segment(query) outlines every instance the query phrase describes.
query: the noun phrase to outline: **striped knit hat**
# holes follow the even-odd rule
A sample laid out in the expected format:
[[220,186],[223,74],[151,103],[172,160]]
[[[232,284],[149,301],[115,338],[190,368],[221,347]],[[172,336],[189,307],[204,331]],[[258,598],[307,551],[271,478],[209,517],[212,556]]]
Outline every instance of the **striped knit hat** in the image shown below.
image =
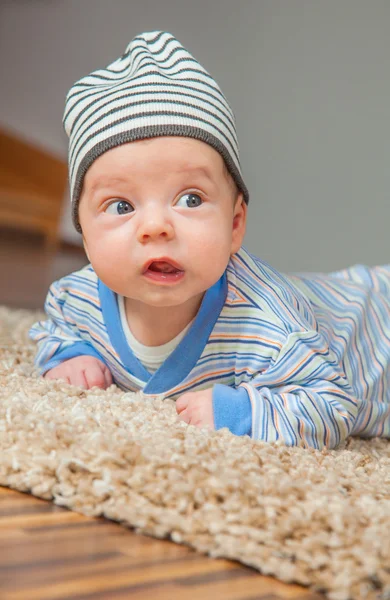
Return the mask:
[[73,204],[72,217],[76,230],[81,233],[81,229],[78,219],[78,207],[84,176],[94,160],[111,148],[133,141],[160,136],[181,136],[190,137],[206,142],[221,154],[237,186],[248,204],[249,195],[241,174],[234,115],[225,97],[214,79],[169,32],[154,31],[138,35],[128,45],[123,55],[105,68],[97,70],[76,82],[68,92],[63,120],[65,130],[69,137],[69,171],[71,200]]

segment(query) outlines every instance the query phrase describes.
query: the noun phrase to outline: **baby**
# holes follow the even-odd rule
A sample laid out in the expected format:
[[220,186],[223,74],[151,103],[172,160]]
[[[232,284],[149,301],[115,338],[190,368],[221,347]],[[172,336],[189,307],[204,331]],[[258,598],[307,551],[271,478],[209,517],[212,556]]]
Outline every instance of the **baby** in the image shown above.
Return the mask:
[[227,427],[234,435],[249,435],[254,439],[320,449],[336,447],[349,436],[390,437],[390,266],[369,268],[360,265],[330,274],[283,275],[241,246],[245,233],[249,194],[242,177],[233,112],[215,80],[169,32],[150,32],[135,37],[118,60],[76,82],[67,95],[63,124],[70,139],[69,162],[73,222],[82,237],[90,264],[51,284],[44,307],[48,318],[33,325],[28,335],[39,345],[35,363],[44,378],[61,379],[83,388],[117,386],[124,390],[175,399],[179,418],[189,424],[217,429]]

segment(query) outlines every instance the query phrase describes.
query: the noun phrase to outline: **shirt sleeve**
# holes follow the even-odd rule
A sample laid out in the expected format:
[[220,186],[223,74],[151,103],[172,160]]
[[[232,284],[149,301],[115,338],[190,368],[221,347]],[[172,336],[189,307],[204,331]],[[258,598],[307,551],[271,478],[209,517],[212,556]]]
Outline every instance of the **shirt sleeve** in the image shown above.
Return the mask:
[[41,376],[51,369],[65,361],[76,356],[85,355],[89,355],[94,356],[104,362],[103,358],[99,354],[91,345],[80,337],[76,323],[71,320],[66,318],[64,314],[64,307],[66,304],[68,292],[61,285],[59,281],[55,281],[50,287],[44,305],[44,309],[49,319],[40,321],[32,325],[28,333],[29,338],[37,343],[37,352],[34,359],[34,364]]
[[237,435],[250,435],[252,438],[270,442],[281,440],[287,445],[309,447],[320,449],[324,447],[335,448],[349,436],[357,417],[358,402],[337,358],[330,350],[324,338],[316,331],[297,331],[289,334],[275,362],[265,372],[255,374],[250,381],[241,383],[236,389],[217,383],[213,389],[213,402],[214,418],[216,429],[227,427]]

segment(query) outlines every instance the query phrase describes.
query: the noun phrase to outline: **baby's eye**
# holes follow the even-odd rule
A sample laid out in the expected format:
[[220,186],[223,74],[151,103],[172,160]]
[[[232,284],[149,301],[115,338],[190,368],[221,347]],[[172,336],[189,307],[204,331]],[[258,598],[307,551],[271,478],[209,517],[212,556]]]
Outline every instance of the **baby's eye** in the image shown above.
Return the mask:
[[[122,215],[131,213],[134,209],[133,208],[130,204],[129,202],[122,200],[118,200],[113,202],[108,205],[105,211],[109,214],[116,215]],[[112,211],[108,210],[112,208]]]
[[[180,198],[176,205],[188,207],[196,207],[202,204],[202,199],[198,194],[188,193],[180,197]],[[179,204],[181,203],[184,198],[184,204]]]

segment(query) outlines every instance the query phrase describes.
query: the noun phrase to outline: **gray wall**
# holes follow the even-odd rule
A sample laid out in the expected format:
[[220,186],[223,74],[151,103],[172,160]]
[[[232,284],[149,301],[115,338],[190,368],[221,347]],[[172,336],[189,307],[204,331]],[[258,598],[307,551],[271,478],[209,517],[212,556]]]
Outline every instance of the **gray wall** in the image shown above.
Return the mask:
[[[386,0],[89,0],[3,0],[0,5],[0,123],[66,158],[67,139],[61,124],[65,95],[75,80],[117,58],[134,35],[142,31],[164,29],[173,33],[216,78],[228,98],[236,116],[244,177],[251,194],[248,228],[244,243],[249,249],[283,271],[332,270],[359,262],[373,265],[390,261],[390,198],[390,2]],[[66,198],[62,230],[64,239],[80,239],[70,225],[69,202]]]

